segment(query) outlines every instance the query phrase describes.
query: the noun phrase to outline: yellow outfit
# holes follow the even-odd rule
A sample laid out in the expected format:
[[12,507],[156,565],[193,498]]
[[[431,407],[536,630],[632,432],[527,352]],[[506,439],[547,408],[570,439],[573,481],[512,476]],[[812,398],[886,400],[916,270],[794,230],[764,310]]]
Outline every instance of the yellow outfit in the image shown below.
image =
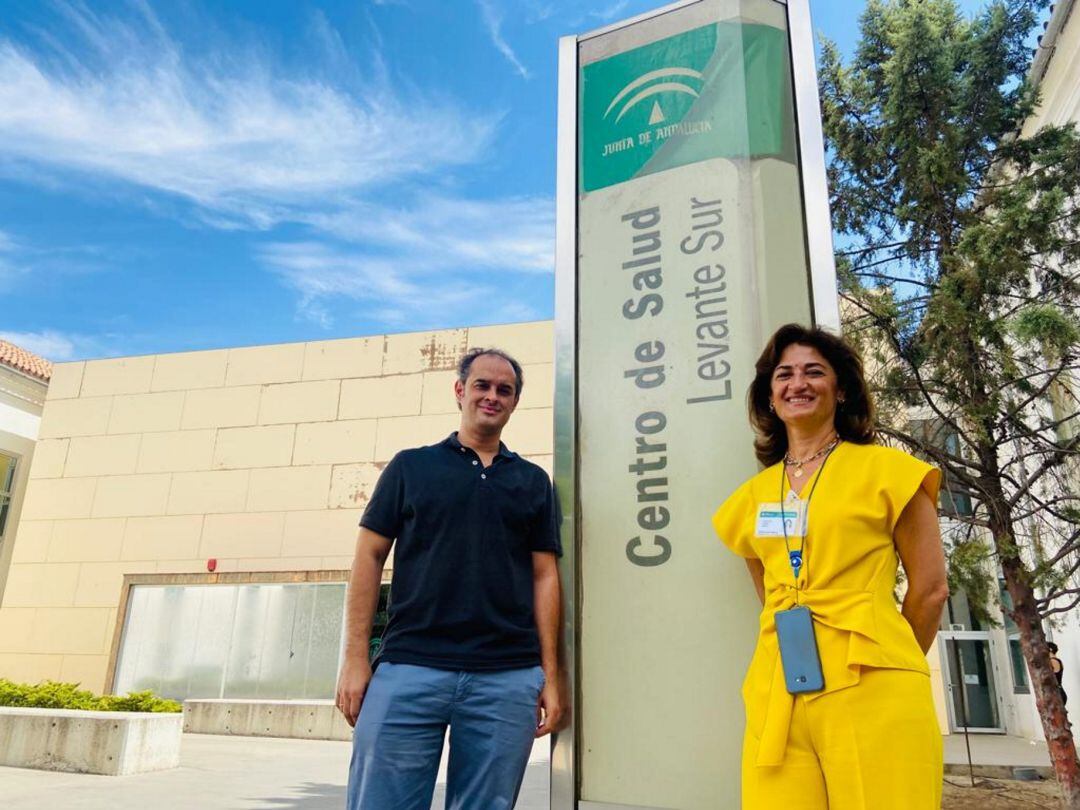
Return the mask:
[[[726,545],[742,557],[760,559],[763,565],[766,602],[760,617],[760,637],[743,686],[747,723],[744,739],[742,775],[744,809],[826,810],[935,810],[941,806],[942,744],[931,697],[928,666],[910,626],[898,611],[893,594],[899,562],[892,535],[900,514],[921,486],[936,504],[940,475],[936,469],[900,451],[884,446],[841,443],[799,491],[805,502],[820,475],[820,483],[810,500],[804,564],[799,577],[799,603],[811,609],[824,680],[823,691],[793,696],[786,689],[773,614],[796,605],[795,582],[783,536],[778,536],[758,517],[764,506],[780,502],[782,481],[785,500],[793,497],[781,463],[771,466],[743,484],[720,506],[713,518],[714,529]],[[792,549],[804,544],[800,535],[789,535]]]

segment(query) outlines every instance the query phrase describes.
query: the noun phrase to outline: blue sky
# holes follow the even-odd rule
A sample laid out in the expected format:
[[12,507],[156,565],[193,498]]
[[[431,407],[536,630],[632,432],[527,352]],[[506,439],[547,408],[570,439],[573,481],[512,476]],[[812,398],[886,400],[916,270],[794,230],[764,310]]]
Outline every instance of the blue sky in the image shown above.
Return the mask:
[[[83,2],[0,0],[0,337],[57,360],[282,342],[552,317],[557,39],[653,8],[656,0],[176,0],[98,0]],[[856,38],[858,1],[817,0],[813,8],[816,29],[849,50]]]

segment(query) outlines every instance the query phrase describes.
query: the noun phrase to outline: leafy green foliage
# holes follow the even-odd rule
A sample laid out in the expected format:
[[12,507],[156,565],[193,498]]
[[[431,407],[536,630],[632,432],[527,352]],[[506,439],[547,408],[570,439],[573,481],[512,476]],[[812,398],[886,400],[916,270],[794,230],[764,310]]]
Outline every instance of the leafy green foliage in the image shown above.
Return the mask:
[[[1080,523],[1076,519],[1080,424],[1076,412],[1080,361],[1080,137],[1072,125],[1035,128],[1026,123],[1038,106],[1038,91],[1028,79],[1030,35],[1046,3],[1041,0],[992,1],[974,17],[964,17],[953,0],[870,0],[861,18],[861,43],[847,64],[832,43],[823,42],[820,77],[834,223],[842,250],[837,258],[847,333],[860,345],[869,367],[879,412],[891,418],[915,412],[956,439],[952,447],[885,418],[881,430],[940,466],[951,486],[969,495],[975,506],[950,544],[950,576],[978,602],[980,593],[992,599],[998,588],[979,585],[978,577],[997,578],[994,562],[1019,561],[1015,578],[1039,593],[1038,611],[1045,617],[1080,603]],[[966,541],[972,528],[991,538],[997,559],[975,564]]]
[[992,579],[985,574],[991,558],[991,551],[985,542],[971,536],[952,540],[948,545],[948,579],[951,593],[965,593],[970,611],[984,626],[996,626],[1000,624],[995,611],[991,608],[997,597],[996,579]]
[[1038,345],[1051,357],[1059,358],[1080,342],[1080,323],[1075,312],[1066,312],[1054,306],[1033,303],[1019,311],[1014,317],[1011,325],[1013,334],[1017,340]]
[[158,697],[149,691],[132,692],[125,696],[106,695],[98,697],[89,691],[78,689],[79,684],[46,681],[33,685],[16,683],[5,679],[0,679],[0,706],[83,710],[92,711],[118,711],[168,713],[176,713],[183,710],[179,702]]
[[[955,0],[868,0],[861,21],[861,43],[846,63],[834,44],[823,42],[819,73],[842,312],[846,334],[862,351],[884,435],[932,461],[942,470],[950,515],[944,535],[951,589],[965,594],[975,616],[989,623],[998,602],[1018,629],[1056,771],[1069,808],[1080,808],[1080,772],[1063,705],[1046,655],[1044,625],[1080,606],[1080,147],[1080,136],[1073,125],[1035,127],[1039,88],[1029,79],[1030,40],[1047,0],[992,0],[975,16],[962,16]],[[1008,599],[1001,600],[997,576],[1003,576]]]

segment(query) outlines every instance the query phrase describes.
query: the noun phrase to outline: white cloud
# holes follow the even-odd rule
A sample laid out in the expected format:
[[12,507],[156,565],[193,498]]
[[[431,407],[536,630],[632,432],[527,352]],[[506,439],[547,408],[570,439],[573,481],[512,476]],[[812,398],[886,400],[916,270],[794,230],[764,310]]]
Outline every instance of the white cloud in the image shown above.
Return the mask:
[[617,0],[605,8],[589,12],[589,16],[596,18],[604,22],[608,22],[622,15],[629,5],[629,0]]
[[11,236],[4,231],[0,231],[0,292],[10,288],[19,277],[26,274],[26,268],[17,258],[19,247]]
[[554,206],[551,200],[540,198],[505,199],[482,202],[441,197],[426,197],[409,207],[394,209],[360,203],[341,213],[320,218],[313,223],[318,230],[336,236],[338,244],[310,241],[276,242],[263,246],[259,255],[263,263],[300,294],[299,313],[327,328],[333,323],[332,311],[342,299],[360,302],[376,317],[389,325],[401,324],[406,316],[422,318],[455,307],[502,309],[504,321],[537,314],[531,306],[517,307],[506,292],[506,281],[527,274],[549,274],[553,267]]
[[0,338],[49,360],[60,362],[69,360],[76,356],[76,339],[61,332],[50,330],[45,330],[40,332],[6,332],[0,331]]
[[306,303],[340,295],[359,300],[411,299],[421,291],[419,287],[403,278],[392,262],[362,255],[354,255],[319,242],[294,242],[290,243],[271,243],[260,250],[262,259],[283,276],[302,293]]
[[494,285],[476,283],[467,279],[402,273],[395,261],[312,242],[270,244],[263,248],[262,258],[286,283],[300,294],[299,314],[327,328],[334,323],[331,308],[344,302],[357,302],[363,305],[365,313],[374,320],[393,326],[407,322],[419,324],[434,316],[444,316],[449,310],[488,307],[498,292]]
[[319,229],[343,239],[391,253],[397,267],[409,268],[413,272],[452,267],[478,271],[497,269],[517,273],[550,273],[553,268],[555,202],[547,198],[512,198],[483,201],[427,195],[410,206],[395,207],[359,203],[335,213],[315,215],[308,221]]
[[[396,88],[380,71],[351,91],[329,79],[281,75],[267,60],[241,48],[227,57],[200,61],[187,56],[146,9],[142,21],[107,19],[81,7],[63,7],[69,25],[79,32],[79,47],[61,47],[55,38],[37,52],[0,38],[0,151],[9,159],[55,171],[86,173],[185,197],[218,216],[239,217],[244,224],[263,228],[290,217],[293,210],[332,203],[337,195],[365,192],[398,179],[432,175],[477,160],[490,146],[498,117],[475,113],[451,102]],[[334,35],[317,18],[314,31],[325,42]]]
[[0,338],[16,344],[54,362],[137,355],[160,351],[162,337],[160,332],[150,333],[133,332],[129,327],[122,327],[113,318],[111,323],[99,321],[95,326],[97,330],[91,333],[52,328],[45,328],[33,331],[0,331]]
[[[297,295],[299,314],[327,328],[341,315],[340,301],[357,303],[391,326],[482,301],[499,305],[505,320],[544,315],[527,304],[515,304],[505,291],[505,277],[552,272],[555,204],[548,198],[524,197],[479,200],[451,196],[457,169],[484,160],[493,148],[499,115],[476,113],[458,104],[395,85],[377,47],[367,54],[371,67],[363,72],[324,15],[313,14],[308,32],[325,68],[323,76],[286,74],[264,54],[240,46],[210,49],[217,57],[197,60],[177,44],[144,5],[137,20],[104,17],[81,6],[60,6],[67,28],[79,32],[72,45],[51,36],[35,50],[0,39],[0,175],[101,190],[100,178],[154,192],[140,196],[159,213],[217,229],[275,231],[255,244],[256,258]],[[500,13],[490,0],[478,0],[493,40],[523,77],[529,74],[502,37]],[[5,278],[4,235],[0,232],[0,284]]]
[[519,74],[526,79],[530,78],[530,74],[502,34],[503,15],[501,9],[497,8],[493,0],[477,0],[483,21],[494,46],[510,63]]
[[526,8],[525,23],[532,24],[545,21],[552,17],[557,11],[556,4],[548,2],[526,2]]
[[320,232],[335,236],[335,244],[308,240],[271,243],[262,247],[259,259],[300,295],[299,310],[302,316],[327,328],[335,322],[332,312],[342,300],[361,302],[372,316],[389,326],[400,325],[406,316],[421,319],[451,308],[500,309],[503,322],[537,316],[535,308],[515,305],[506,290],[508,280],[531,274],[548,274],[553,270],[554,202],[546,198],[520,198],[480,201],[428,196],[400,209],[361,203],[341,212],[317,217],[310,223]]
[[[43,284],[48,279],[60,276],[76,276],[99,272],[105,267],[102,248],[92,243],[73,246],[35,244],[13,236],[8,232],[0,231],[0,293],[8,292],[20,284]],[[111,255],[116,256],[119,251],[114,249]]]

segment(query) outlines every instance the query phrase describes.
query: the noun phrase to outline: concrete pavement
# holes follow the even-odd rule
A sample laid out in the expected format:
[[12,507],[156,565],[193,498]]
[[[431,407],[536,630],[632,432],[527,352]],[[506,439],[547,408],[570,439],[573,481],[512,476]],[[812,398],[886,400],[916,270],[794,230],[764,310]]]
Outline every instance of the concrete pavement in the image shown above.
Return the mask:
[[[974,775],[989,778],[1008,779],[1013,777],[1013,769],[1018,767],[1033,768],[1044,778],[1051,778],[1053,774],[1046,743],[1042,741],[1030,741],[1022,738],[997,734],[968,734]],[[944,736],[944,757],[946,773],[964,775],[969,773],[967,748],[963,733]]]
[[[350,744],[346,742],[184,734],[179,769],[121,777],[59,773],[16,768],[0,768],[0,806],[12,810],[168,810],[175,808],[206,810],[339,810],[343,809]],[[546,738],[535,744],[516,810],[548,810],[548,742]],[[433,810],[442,810],[445,779],[445,757],[440,769]]]
[[[187,807],[202,810],[339,810],[343,807],[350,744],[346,742],[184,734],[181,752],[181,766],[173,770],[122,777],[59,773],[13,768],[0,768],[0,806],[14,810],[164,810]],[[970,735],[972,754],[979,776],[1009,776],[1012,767],[1023,766],[1050,769],[1046,745],[1000,735]],[[548,775],[549,745],[546,739],[535,744],[516,810],[548,810]],[[963,735],[951,735],[944,738],[946,767],[953,773],[966,773],[967,761]],[[432,809],[444,810],[445,752]]]

